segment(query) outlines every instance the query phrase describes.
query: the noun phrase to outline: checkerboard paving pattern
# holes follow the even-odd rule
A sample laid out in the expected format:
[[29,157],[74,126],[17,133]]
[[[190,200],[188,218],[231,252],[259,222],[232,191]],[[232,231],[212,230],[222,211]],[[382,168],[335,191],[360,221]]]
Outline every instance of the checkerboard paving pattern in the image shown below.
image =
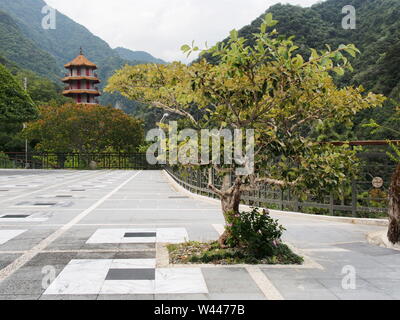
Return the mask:
[[33,211],[35,212],[17,213],[1,213],[0,216],[0,223],[3,222],[42,222],[46,221],[51,217],[52,217],[54,213],[52,212],[39,212]]
[[12,206],[9,207],[12,208],[42,208],[61,207],[68,207],[74,204],[72,201],[57,201],[59,202],[51,201],[24,201],[16,204]]
[[4,244],[10,240],[18,236],[27,231],[28,230],[0,230],[0,245]]
[[140,228],[142,229],[99,229],[88,239],[87,244],[101,244],[132,243],[181,243],[189,240],[187,232],[185,228],[150,228],[146,229]]
[[200,268],[156,268],[156,263],[155,259],[109,259],[83,260],[72,260],[52,283],[43,294],[48,295],[73,295],[98,294],[185,294],[208,293],[208,289]]

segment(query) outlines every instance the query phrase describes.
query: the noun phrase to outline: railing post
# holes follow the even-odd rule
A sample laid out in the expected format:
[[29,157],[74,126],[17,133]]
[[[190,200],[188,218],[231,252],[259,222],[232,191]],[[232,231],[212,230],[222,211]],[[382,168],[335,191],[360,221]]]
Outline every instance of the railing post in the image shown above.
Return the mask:
[[279,202],[280,210],[283,211],[284,209],[284,192],[282,188],[280,188]]
[[353,179],[352,182],[352,216],[355,217],[357,216],[357,187],[355,179]]
[[197,188],[196,193],[199,193],[199,191],[201,188],[201,170],[199,170],[197,176],[198,180],[197,178],[198,186],[198,190]]
[[331,216],[335,215],[334,214],[334,196],[332,191],[330,194],[330,196],[329,211]]

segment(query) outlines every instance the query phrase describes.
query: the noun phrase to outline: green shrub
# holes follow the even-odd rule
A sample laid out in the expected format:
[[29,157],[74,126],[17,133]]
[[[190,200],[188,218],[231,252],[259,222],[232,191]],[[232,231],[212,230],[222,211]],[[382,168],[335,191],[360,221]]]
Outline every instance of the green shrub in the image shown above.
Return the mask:
[[13,163],[12,162],[9,158],[4,152],[0,152],[0,168],[11,168],[13,167]]
[[232,247],[243,247],[256,256],[259,257],[271,256],[275,254],[278,247],[279,247],[282,234],[285,228],[278,223],[278,221],[272,218],[266,210],[260,211],[254,207],[251,212],[242,212],[234,216],[226,228],[227,228],[229,235],[227,241],[228,245]]

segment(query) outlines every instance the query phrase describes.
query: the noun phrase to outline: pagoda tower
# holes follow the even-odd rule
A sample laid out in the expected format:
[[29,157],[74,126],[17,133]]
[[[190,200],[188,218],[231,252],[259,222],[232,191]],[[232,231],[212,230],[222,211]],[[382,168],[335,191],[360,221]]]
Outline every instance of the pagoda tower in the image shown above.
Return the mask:
[[97,97],[101,95],[96,84],[101,83],[95,71],[97,68],[96,64],[89,61],[83,54],[82,47],[79,54],[76,58],[64,66],[69,71],[62,80],[67,85],[63,91],[63,95],[74,99],[79,104],[98,104]]

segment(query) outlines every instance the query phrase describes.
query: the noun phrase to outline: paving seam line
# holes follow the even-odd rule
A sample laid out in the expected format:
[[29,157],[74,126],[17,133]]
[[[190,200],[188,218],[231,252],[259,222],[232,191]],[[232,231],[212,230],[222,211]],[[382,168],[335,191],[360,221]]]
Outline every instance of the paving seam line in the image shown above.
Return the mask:
[[109,193],[104,196],[91,206],[87,209],[82,212],[74,218],[69,222],[53,233],[45,239],[18,258],[13,262],[1,270],[0,271],[0,281],[2,281],[11,275],[24,265],[49,245],[93,211],[127,184],[141,173],[140,171],[130,177]]
[[[284,299],[278,290],[269,279],[266,274],[262,272],[260,268],[256,265],[251,266],[246,266],[245,269],[266,298],[269,300],[284,300]],[[224,232],[224,227],[221,225],[212,225],[220,235]]]

